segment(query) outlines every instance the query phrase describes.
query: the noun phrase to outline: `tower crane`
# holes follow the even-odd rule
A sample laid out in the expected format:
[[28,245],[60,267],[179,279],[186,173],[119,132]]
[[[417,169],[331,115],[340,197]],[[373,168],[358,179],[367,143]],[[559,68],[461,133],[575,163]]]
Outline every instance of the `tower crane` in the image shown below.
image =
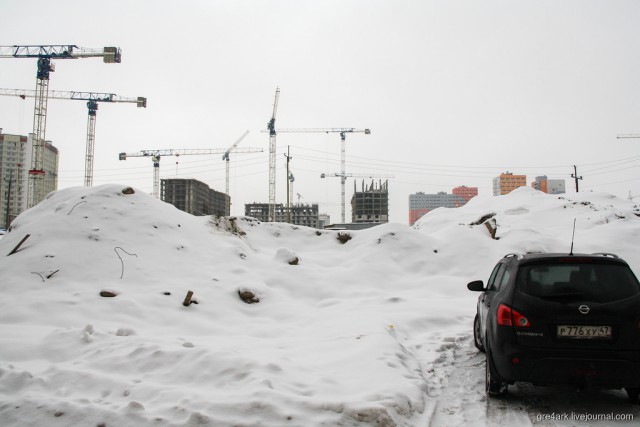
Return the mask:
[[346,191],[345,187],[346,179],[346,133],[363,133],[368,136],[371,132],[370,129],[340,128],[300,128],[298,129],[280,129],[279,132],[298,133],[339,133],[341,140],[341,175],[339,175],[341,178],[341,203],[342,221],[344,224],[345,218],[345,195]]
[[249,132],[249,130],[248,130],[239,138],[238,138],[230,148],[226,150],[222,157],[222,160],[226,161],[226,194],[229,195],[229,182],[230,162],[230,155],[229,157],[230,152],[234,150],[237,146],[246,136]]
[[[149,157],[152,159],[154,168],[153,187],[153,196],[159,199],[159,174],[160,158],[164,156],[198,155],[224,154],[228,150],[222,149],[162,149],[160,150],[144,150],[133,153],[119,153],[119,160],[125,160],[129,157]],[[229,151],[236,153],[247,153],[262,152],[264,149],[252,147],[246,147],[242,148],[236,148]]]
[[280,90],[278,86],[276,89],[273,107],[272,116],[267,125],[267,128],[269,132],[269,198],[268,221],[272,222],[275,221],[275,197],[276,189],[275,185],[276,173],[276,137],[275,122]]
[[[139,107],[146,108],[147,99],[143,97],[131,98],[120,97],[114,94],[108,93],[80,92],[76,91],[49,91],[48,99],[58,99],[87,101],[88,115],[86,145],[84,186],[91,187],[93,182],[93,167],[95,139],[95,128],[97,111],[99,102],[120,103],[134,103]],[[36,90],[4,89],[0,89],[0,95],[9,96],[17,96],[23,99],[27,97],[36,98]]]
[[0,58],[37,58],[37,78],[36,82],[33,133],[33,141],[31,163],[29,173],[28,208],[32,207],[44,198],[44,168],[45,138],[49,80],[51,72],[55,71],[54,65],[51,61],[55,59],[72,59],[96,57],[101,57],[105,63],[121,63],[121,49],[116,47],[105,47],[101,49],[94,49],[82,48],[75,45],[14,45],[12,46],[0,46]]
[[395,178],[395,176],[389,175],[365,174],[360,174],[346,173],[342,172],[340,173],[327,174],[323,173],[321,174],[321,178],[332,177],[337,177],[341,178],[342,186],[341,212],[341,220],[344,225],[346,219],[345,210],[345,197],[344,184],[347,177],[360,178]]

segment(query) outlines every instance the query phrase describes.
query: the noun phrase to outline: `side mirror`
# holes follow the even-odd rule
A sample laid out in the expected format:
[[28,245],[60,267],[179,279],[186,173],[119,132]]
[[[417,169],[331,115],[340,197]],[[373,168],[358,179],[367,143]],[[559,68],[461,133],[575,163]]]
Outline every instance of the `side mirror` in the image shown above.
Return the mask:
[[481,280],[477,280],[469,283],[467,285],[468,290],[473,291],[483,291],[485,290],[483,281]]

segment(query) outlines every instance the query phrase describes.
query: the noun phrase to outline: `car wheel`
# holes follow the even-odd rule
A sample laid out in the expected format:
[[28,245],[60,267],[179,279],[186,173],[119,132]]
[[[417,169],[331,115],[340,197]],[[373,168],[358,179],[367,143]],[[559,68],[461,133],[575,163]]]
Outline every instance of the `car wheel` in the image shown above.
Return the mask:
[[628,388],[624,389],[626,390],[628,396],[629,402],[634,404],[639,403],[640,392],[640,388]]
[[485,349],[480,339],[481,334],[480,332],[480,328],[479,317],[477,313],[474,319],[474,324],[473,328],[474,342],[475,346],[479,351],[484,353]]
[[500,377],[498,376],[489,351],[486,352],[485,375],[485,389],[488,397],[499,397],[504,396],[507,392],[508,388],[508,384],[502,381]]

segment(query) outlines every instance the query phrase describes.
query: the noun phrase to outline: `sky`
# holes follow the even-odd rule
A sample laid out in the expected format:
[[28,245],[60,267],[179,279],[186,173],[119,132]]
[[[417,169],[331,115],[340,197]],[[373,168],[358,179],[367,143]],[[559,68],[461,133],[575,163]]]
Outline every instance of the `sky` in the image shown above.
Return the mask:
[[[567,193],[575,192],[572,166],[577,165],[581,191],[606,191],[621,197],[640,196],[640,139],[618,139],[616,135],[640,133],[640,3],[634,0],[592,1],[416,1],[349,0],[335,1],[119,1],[102,2],[25,0],[0,4],[2,45],[45,44],[73,44],[86,48],[121,47],[122,64],[105,64],[99,59],[57,60],[49,89],[113,93],[125,97],[148,97],[147,109],[138,109],[132,104],[100,104],[96,129],[94,185],[113,183],[130,185],[151,193],[153,170],[151,159],[135,158],[119,161],[117,153],[156,149],[227,148],[247,130],[251,131],[239,146],[263,148],[263,153],[231,155],[231,215],[243,215],[245,203],[268,202],[268,134],[263,132],[271,116],[276,88],[281,88],[275,128],[370,128],[372,134],[353,133],[346,140],[346,173],[389,176],[390,221],[407,224],[409,194],[447,192],[460,185],[477,186],[481,195],[492,194],[492,178],[505,171],[526,175],[529,183],[542,174],[554,179],[566,179]],[[340,216],[340,179],[319,175],[340,173],[340,138],[338,134],[281,134],[277,135],[276,203],[286,203],[285,153],[289,150],[293,177],[293,202],[315,203],[337,223]],[[83,185],[87,114],[84,102],[50,99],[46,135],[60,151],[59,188]],[[159,176],[199,179],[218,191],[225,191],[225,167],[220,155],[162,157]],[[8,134],[27,134],[33,130],[33,101],[0,96],[0,128]],[[0,59],[0,88],[35,89],[36,64],[34,59]],[[355,180],[347,179],[347,219]]]

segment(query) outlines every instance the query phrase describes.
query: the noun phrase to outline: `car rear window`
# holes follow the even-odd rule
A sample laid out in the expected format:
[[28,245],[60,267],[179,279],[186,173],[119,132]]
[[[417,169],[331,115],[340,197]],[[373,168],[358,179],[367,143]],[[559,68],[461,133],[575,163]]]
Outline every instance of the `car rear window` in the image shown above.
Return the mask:
[[628,266],[616,264],[581,263],[571,264],[556,264],[526,265],[521,267],[518,272],[516,284],[517,289],[525,294],[550,300],[589,301],[603,303],[624,299],[640,293],[640,284]]

